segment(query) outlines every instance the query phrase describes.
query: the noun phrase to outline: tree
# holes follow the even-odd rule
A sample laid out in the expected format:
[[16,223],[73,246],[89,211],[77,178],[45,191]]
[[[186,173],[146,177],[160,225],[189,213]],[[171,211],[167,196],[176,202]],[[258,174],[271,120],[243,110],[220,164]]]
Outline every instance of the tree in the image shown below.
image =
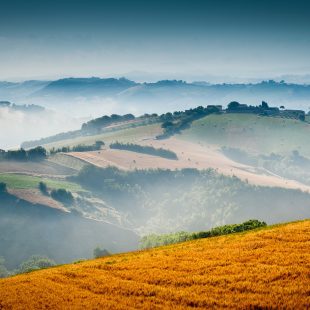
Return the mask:
[[22,148],[19,150],[9,150],[7,153],[7,158],[8,160],[25,161],[27,160],[27,152],[23,149]]
[[170,121],[166,121],[162,123],[161,127],[165,129],[165,128],[172,127],[174,125],[173,122]]
[[240,105],[240,103],[236,101],[233,101],[228,104],[228,109],[231,110],[238,108]]
[[268,109],[269,107],[267,102],[263,101],[262,102],[261,107],[264,109]]
[[9,273],[6,267],[5,266],[5,259],[1,257],[0,258],[0,278],[3,278],[8,276],[9,274]]
[[38,146],[38,147],[31,149],[27,151],[28,157],[29,160],[33,161],[37,161],[44,160],[46,158],[47,154],[46,149],[41,146]]
[[301,121],[305,121],[305,114],[300,114],[298,117],[299,120]]
[[33,256],[31,256],[28,260],[23,262],[19,267],[18,273],[23,273],[41,269],[51,267],[56,265],[56,263],[52,260],[47,257],[35,255]]
[[285,108],[282,104],[280,107],[281,110],[284,110]]
[[94,258],[98,258],[108,256],[112,255],[105,249],[101,249],[100,247],[96,247],[93,252]]
[[68,205],[70,205],[73,203],[74,199],[74,198],[71,192],[64,189],[53,189],[51,192],[51,197],[56,200]]
[[0,182],[0,193],[4,193],[7,192],[7,187],[6,183],[2,182]]
[[104,147],[105,143],[102,141],[96,141],[95,144],[95,148],[98,150],[100,150],[103,145]]
[[48,191],[46,183],[42,182],[41,183],[40,181],[38,186],[41,193],[45,195],[48,195]]

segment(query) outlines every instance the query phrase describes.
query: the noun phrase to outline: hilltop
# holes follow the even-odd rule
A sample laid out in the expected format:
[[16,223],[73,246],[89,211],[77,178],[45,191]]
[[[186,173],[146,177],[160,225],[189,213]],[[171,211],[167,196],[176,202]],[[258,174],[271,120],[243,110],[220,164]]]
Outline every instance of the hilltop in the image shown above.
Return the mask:
[[111,256],[91,261],[68,265],[17,276],[8,279],[0,280],[0,309],[12,308],[16,309],[49,307],[54,309],[73,308],[112,308],[116,309],[141,308],[168,308],[185,309],[194,307],[201,309],[216,307],[221,308],[284,308],[305,309],[310,303],[309,295],[310,245],[310,219],[305,221],[285,224],[249,232],[198,240],[147,250]]

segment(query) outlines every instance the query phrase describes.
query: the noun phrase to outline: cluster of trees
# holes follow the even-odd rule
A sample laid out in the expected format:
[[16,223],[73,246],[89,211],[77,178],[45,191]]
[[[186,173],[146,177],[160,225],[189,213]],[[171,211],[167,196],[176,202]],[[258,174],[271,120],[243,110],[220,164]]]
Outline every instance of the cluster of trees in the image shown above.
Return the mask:
[[4,150],[0,150],[0,159],[4,160],[25,161],[40,161],[46,159],[47,155],[47,153],[46,149],[40,146],[27,150],[25,150],[22,148],[18,150],[10,150],[6,151]]
[[63,189],[53,189],[50,194],[53,199],[63,203],[63,204],[68,205],[72,205],[74,201],[74,198],[71,192],[67,190]]
[[131,151],[141,153],[152,155],[174,160],[178,159],[177,154],[172,151],[166,149],[160,148],[155,148],[151,146],[142,146],[137,144],[116,142],[110,144],[110,148],[113,149],[118,149]]
[[305,112],[301,110],[285,110],[285,106],[280,106],[280,108],[276,107],[269,107],[268,103],[264,101],[262,101],[261,105],[257,106],[254,106],[245,104],[241,104],[237,101],[233,101],[229,103],[227,108],[227,112],[232,113],[252,113],[267,116],[279,116],[287,118],[291,118],[298,119],[302,121],[305,121]]
[[1,257],[0,258],[0,278],[4,278],[10,276],[22,273],[25,273],[41,269],[52,267],[56,265],[55,261],[45,256],[33,255],[28,259],[20,264],[18,268],[14,270],[8,270],[5,265],[5,259]]
[[244,164],[266,169],[276,174],[286,178],[296,180],[305,184],[310,185],[310,159],[300,154],[298,150],[294,150],[289,154],[284,155],[273,153],[266,155],[258,155],[250,154],[243,150],[236,148],[226,147],[222,147],[222,152],[228,157],[237,162]]
[[251,230],[261,227],[265,227],[267,225],[265,222],[253,219],[254,220],[249,220],[243,223],[239,224],[226,225],[213,228],[211,230],[191,233],[192,232],[183,232],[185,231],[175,233],[165,234],[160,235],[152,234],[142,237],[140,241],[140,248],[144,249],[156,247],[171,244],[197,239],[206,238],[224,235]]
[[112,255],[111,254],[109,251],[100,247],[96,247],[93,252],[93,254],[94,258],[98,258],[108,256]]
[[45,110],[45,108],[44,107],[32,104],[28,105],[18,105],[14,103],[12,103],[8,101],[0,101],[0,108],[5,107],[15,110],[25,112],[35,113],[40,112],[44,112]]
[[131,114],[128,114],[122,115],[113,114],[110,116],[105,115],[99,118],[94,119],[82,125],[81,130],[85,132],[88,132],[92,133],[100,131],[101,129],[110,125],[114,123],[118,123],[126,121],[134,120],[135,116]]
[[74,202],[74,198],[72,194],[69,190],[61,189],[63,188],[57,189],[53,189],[49,192],[47,185],[43,182],[39,182],[38,187],[41,193],[47,196],[51,196],[53,199],[58,201],[66,205],[72,205]]
[[66,146],[59,148],[53,148],[50,150],[50,154],[55,154],[61,152],[65,153],[70,152],[83,152],[100,150],[105,144],[103,141],[97,141],[92,145],[87,145],[81,144],[71,147],[70,146]]
[[104,200],[106,204],[114,208],[121,214],[125,214],[126,223],[146,235],[151,232],[162,233],[173,231],[204,231],[216,226],[244,221],[250,218],[263,219],[271,223],[309,217],[309,194],[301,191],[281,188],[256,186],[235,177],[222,175],[211,169],[201,171],[194,169],[185,169],[173,171],[160,169],[124,171],[113,167],[101,168],[93,166],[86,166],[76,175],[68,179],[78,183],[86,189]]
[[179,133],[183,130],[189,128],[190,124],[195,120],[199,119],[213,113],[219,113],[220,111],[218,107],[214,106],[210,106],[206,108],[200,106],[196,108],[183,111],[176,111],[173,113],[168,113],[160,115],[159,119],[162,123],[162,127],[164,130],[163,134],[157,136],[157,139],[163,139],[171,136],[175,134]]

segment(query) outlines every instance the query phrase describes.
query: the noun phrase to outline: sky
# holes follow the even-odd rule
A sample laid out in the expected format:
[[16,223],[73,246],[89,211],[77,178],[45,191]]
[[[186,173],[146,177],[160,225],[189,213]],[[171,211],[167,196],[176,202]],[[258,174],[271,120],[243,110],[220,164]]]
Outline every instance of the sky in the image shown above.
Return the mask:
[[0,80],[49,79],[71,76],[125,76],[149,79],[154,78],[177,78],[188,80],[216,76],[260,78],[277,76],[287,74],[310,74],[310,1],[304,0],[281,1],[275,0],[213,0],[155,0],[108,1],[102,0],[0,0]]

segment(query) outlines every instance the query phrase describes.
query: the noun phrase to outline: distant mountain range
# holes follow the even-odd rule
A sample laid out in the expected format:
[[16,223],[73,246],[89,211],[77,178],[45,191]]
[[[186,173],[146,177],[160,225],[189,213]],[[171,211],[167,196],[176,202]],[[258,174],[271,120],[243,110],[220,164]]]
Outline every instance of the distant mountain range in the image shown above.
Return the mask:
[[179,80],[164,80],[153,83],[139,83],[123,78],[101,78],[93,77],[91,78],[66,78],[53,81],[27,81],[20,83],[0,82],[0,100],[12,100],[19,103],[30,103],[56,105],[65,103],[71,104],[78,100],[84,99],[90,102],[95,99],[111,99],[117,101],[117,103],[123,103],[140,108],[142,103],[144,112],[163,112],[168,110],[181,109],[199,105],[216,104],[226,105],[231,101],[236,100],[242,103],[258,105],[263,99],[275,106],[285,105],[289,108],[299,108],[308,111],[310,103],[310,85],[295,84],[283,82],[276,82],[271,80],[258,83],[238,84],[211,84],[207,82],[201,81],[189,83]]

